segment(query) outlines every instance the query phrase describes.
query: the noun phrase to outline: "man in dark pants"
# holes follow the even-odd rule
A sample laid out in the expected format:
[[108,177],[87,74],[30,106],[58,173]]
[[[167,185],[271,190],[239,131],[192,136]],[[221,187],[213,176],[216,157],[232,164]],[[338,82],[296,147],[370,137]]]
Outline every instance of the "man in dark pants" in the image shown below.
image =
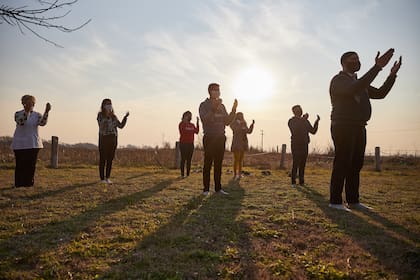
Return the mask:
[[[358,79],[355,73],[360,70],[361,65],[358,56],[356,52],[347,52],[342,55],[341,60],[342,70],[331,80],[330,87],[330,96],[332,105],[331,120],[331,133],[335,149],[335,155],[331,177],[330,192],[330,207],[341,210],[351,211],[350,208],[363,209],[373,209],[359,202],[359,179],[360,171],[363,166],[366,143],[366,131],[365,127],[371,116],[371,108],[370,99],[381,99],[385,97],[391,89],[395,81],[397,73],[401,65],[401,56],[398,62],[396,61],[392,67],[389,75],[384,83],[380,88],[376,88],[370,85],[382,69],[388,64],[394,53],[394,49],[390,49],[382,55],[378,51],[375,61],[375,65],[364,75]],[[343,204],[342,197],[343,186],[345,189],[346,200],[348,208]]]
[[293,161],[291,176],[292,186],[295,186],[296,182],[296,174],[299,169],[299,184],[304,186],[304,172],[308,154],[308,145],[310,141],[309,133],[314,134],[318,131],[318,124],[320,119],[318,115],[313,127],[308,120],[308,114],[302,115],[303,111],[300,105],[296,105],[292,107],[292,111],[294,115],[288,122],[288,125],[291,132],[291,146]]
[[233,120],[235,116],[238,103],[236,98],[233,105],[232,111],[228,114],[220,98],[220,86],[215,83],[211,83],[208,87],[209,97],[199,105],[199,112],[203,125],[204,138],[203,136],[204,155],[203,180],[203,195],[207,196],[209,194],[210,178],[210,173],[213,162],[214,162],[214,174],[215,192],[227,195],[228,193],[221,188],[221,180],[222,164],[224,155],[226,138],[225,135],[225,126],[229,125]]

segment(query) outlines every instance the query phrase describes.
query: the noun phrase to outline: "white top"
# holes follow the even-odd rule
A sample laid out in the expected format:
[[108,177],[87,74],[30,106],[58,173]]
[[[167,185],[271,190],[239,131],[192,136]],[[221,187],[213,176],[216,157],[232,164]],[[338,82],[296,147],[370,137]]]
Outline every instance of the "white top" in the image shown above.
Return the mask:
[[11,146],[13,150],[29,149],[38,148],[43,148],[42,140],[40,138],[38,132],[38,127],[46,125],[48,117],[48,112],[43,115],[37,112],[32,111],[28,113],[22,110],[15,113],[16,128],[14,134]]

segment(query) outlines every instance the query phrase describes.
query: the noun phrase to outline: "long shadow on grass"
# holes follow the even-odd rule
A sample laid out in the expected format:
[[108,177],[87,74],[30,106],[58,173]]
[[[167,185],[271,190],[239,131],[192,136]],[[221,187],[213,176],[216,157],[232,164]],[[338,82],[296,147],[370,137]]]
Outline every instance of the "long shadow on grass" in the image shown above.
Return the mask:
[[157,184],[150,188],[128,195],[109,200],[101,204],[78,215],[67,218],[57,222],[52,222],[37,230],[21,235],[11,237],[0,241],[0,271],[3,269],[24,270],[36,266],[42,254],[47,251],[67,243],[73,239],[81,232],[86,230],[94,225],[100,218],[122,210],[129,205],[146,199],[154,195],[170,185],[174,181],[170,180],[166,180]]
[[[33,194],[34,195],[24,196],[18,197],[18,199],[27,200],[35,200],[44,198],[49,196],[53,196],[57,194],[65,192],[74,190],[78,188],[91,186],[97,184],[97,180],[92,182],[85,183],[81,183],[65,186],[64,187],[52,190],[48,190],[44,192]],[[10,207],[10,204],[15,202],[12,202],[4,204],[0,204],[0,209],[7,208],[5,207]],[[9,198],[16,199],[16,197],[9,196],[7,195],[2,195]],[[20,191],[20,189],[16,187],[16,191]]]
[[153,175],[154,175],[161,173],[165,173],[161,170],[156,170],[158,171],[150,171],[144,172],[140,174],[134,175],[126,178],[126,180],[130,180],[139,178],[148,176]]
[[226,277],[233,277],[239,279],[256,279],[253,274],[256,270],[251,260],[252,255],[250,242],[248,236],[249,231],[248,227],[237,219],[244,195],[244,190],[238,183],[230,182],[226,189],[230,192],[229,196],[214,194],[207,198],[200,196],[192,198],[169,222],[152,234],[144,238],[132,252],[128,255],[117,265],[113,267],[100,278],[105,279],[218,279]]
[[[390,235],[386,230],[393,231],[393,227],[389,228],[386,218],[381,217],[382,224],[386,229],[382,228],[371,223],[362,217],[354,214],[329,208],[328,203],[322,195],[312,188],[305,186],[298,188],[306,197],[316,203],[319,208],[323,211],[325,215],[337,225],[339,229],[349,236],[362,247],[373,255],[388,269],[393,271],[403,279],[419,279],[420,275],[420,252],[419,248],[403,240]],[[377,220],[381,216],[371,212],[363,212]],[[419,237],[415,236],[412,241],[418,244]],[[358,210],[352,210],[355,212]]]

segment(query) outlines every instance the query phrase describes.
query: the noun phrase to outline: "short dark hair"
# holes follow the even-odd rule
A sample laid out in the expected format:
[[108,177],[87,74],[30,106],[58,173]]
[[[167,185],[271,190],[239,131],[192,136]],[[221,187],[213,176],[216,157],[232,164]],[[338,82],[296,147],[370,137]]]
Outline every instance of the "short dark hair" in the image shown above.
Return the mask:
[[299,110],[300,110],[300,113],[302,113],[302,109],[300,105],[295,105],[292,107],[292,112],[295,114],[299,113],[296,111]]
[[208,86],[208,91],[210,94],[210,90],[214,87],[220,87],[220,85],[216,83],[210,83]]
[[182,116],[182,121],[186,116],[187,115],[191,115],[193,114],[189,111],[185,111],[187,112],[184,112]]
[[31,100],[35,105],[36,100],[34,96],[30,95],[24,95],[23,97],[22,95],[21,102],[23,105],[27,100]]
[[349,52],[345,52],[344,55],[343,53],[340,59],[341,66],[342,65],[343,65],[344,60],[345,60],[349,57],[353,55],[357,55],[357,53],[353,51],[347,51]]

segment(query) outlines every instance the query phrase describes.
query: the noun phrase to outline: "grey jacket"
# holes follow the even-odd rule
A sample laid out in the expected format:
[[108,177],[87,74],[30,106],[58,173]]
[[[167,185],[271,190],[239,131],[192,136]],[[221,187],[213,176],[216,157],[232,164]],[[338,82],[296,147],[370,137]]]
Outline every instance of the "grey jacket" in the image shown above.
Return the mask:
[[220,136],[225,135],[225,126],[229,125],[233,121],[236,112],[232,112],[228,114],[224,105],[222,104],[216,109],[218,110],[213,110],[211,100],[208,98],[200,104],[199,109],[199,113],[203,126],[203,132],[205,136]]

